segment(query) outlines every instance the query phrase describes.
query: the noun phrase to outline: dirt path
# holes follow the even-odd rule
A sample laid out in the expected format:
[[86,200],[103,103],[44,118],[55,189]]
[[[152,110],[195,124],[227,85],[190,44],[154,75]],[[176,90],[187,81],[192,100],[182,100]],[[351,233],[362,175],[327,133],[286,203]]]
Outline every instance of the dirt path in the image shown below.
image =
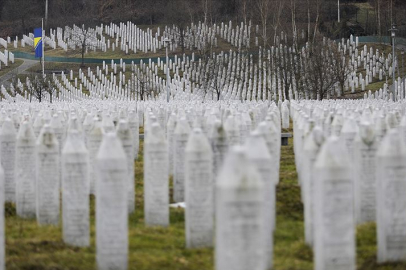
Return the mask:
[[22,64],[18,67],[10,71],[4,75],[0,77],[0,85],[4,85],[4,87],[9,87],[10,83],[10,81],[9,81],[14,75],[23,74],[30,74],[27,71],[29,68],[39,63],[40,62],[35,60],[21,59],[23,60],[23,64]]

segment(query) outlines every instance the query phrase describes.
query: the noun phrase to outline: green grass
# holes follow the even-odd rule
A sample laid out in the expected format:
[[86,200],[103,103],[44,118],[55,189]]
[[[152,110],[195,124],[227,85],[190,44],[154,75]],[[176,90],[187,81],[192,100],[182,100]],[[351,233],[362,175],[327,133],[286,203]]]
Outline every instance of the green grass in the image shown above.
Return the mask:
[[[150,228],[144,226],[143,213],[143,171],[142,140],[139,159],[135,163],[136,191],[136,211],[129,218],[129,269],[143,269],[147,270],[158,269],[177,269],[181,270],[194,269],[213,269],[213,249],[203,249],[185,250],[184,221],[184,211],[180,209],[171,209],[170,216],[171,225],[167,228]],[[7,269],[87,269],[96,269],[95,262],[95,230],[94,201],[92,197],[91,202],[91,245],[87,248],[76,248],[63,244],[61,226],[38,226],[35,220],[23,220],[16,216],[14,205],[6,204],[6,259]]]
[[[184,213],[183,209],[171,209],[170,216],[170,224],[169,228],[145,227],[143,217],[143,141],[141,141],[139,159],[135,163],[136,191],[136,211],[129,218],[129,269],[146,270],[212,270],[214,263],[213,248],[185,250]],[[91,245],[87,248],[76,248],[63,244],[61,226],[38,226],[34,220],[22,220],[16,216],[14,205],[6,204],[6,261],[7,269],[53,270],[72,269],[96,269],[95,260],[95,233],[94,198],[91,197]],[[293,149],[292,138],[289,145],[281,148],[280,182],[277,188],[277,224],[274,236],[274,269],[283,270],[313,270],[313,254],[311,248],[305,245],[304,238],[303,206],[300,199],[300,188],[298,184]],[[396,263],[377,265],[376,260],[376,228],[374,223],[368,223],[357,227],[357,270],[373,270],[406,269],[406,263]],[[141,127],[140,133],[144,133]]]
[[[114,49],[115,51],[112,50],[112,45],[115,41],[115,38],[111,38],[110,36],[103,34],[106,40],[110,40],[110,47],[105,53],[100,50],[93,51],[89,49],[87,54],[85,54],[84,58],[93,58],[110,60],[111,59],[119,59],[121,58],[126,59],[149,58],[159,57],[164,58],[166,55],[166,50],[163,46],[159,51],[158,47],[155,54],[152,50],[145,53],[138,49],[136,53],[129,49],[128,54],[120,49],[120,45]],[[50,56],[74,58],[81,58],[81,48],[77,47],[75,50],[69,48],[65,52],[61,47],[57,46],[55,50],[47,45],[45,48],[45,55]],[[237,49],[218,35],[216,35],[218,40],[217,47],[213,47],[213,52],[218,53],[222,51],[228,52],[231,49]],[[159,26],[161,29],[161,35],[165,27],[164,25],[143,25],[137,26],[146,32],[147,28],[151,29],[154,36]],[[10,47],[10,51],[16,51],[34,54],[34,48],[28,45],[24,47],[18,46],[18,48]],[[179,46],[175,51],[169,52],[169,56],[176,56],[174,55],[182,56],[183,54],[181,47]],[[251,46],[255,44],[255,31],[251,36]],[[190,56],[194,52],[186,48],[185,47],[184,53]],[[197,55],[199,51],[195,50],[195,54]],[[261,38],[259,44],[262,45]],[[258,51],[255,48],[254,51]]]
[[24,60],[19,59],[15,59],[15,63],[13,64],[9,64],[9,66],[5,66],[2,62],[0,72],[0,77],[8,73],[18,67],[22,65],[23,61]]
[[[189,250],[185,250],[184,213],[182,209],[171,209],[170,218],[170,226],[166,228],[148,228],[143,225],[143,172],[142,140],[139,159],[135,163],[136,191],[136,212],[129,217],[129,269],[143,269],[147,270],[160,269],[213,269],[213,248]],[[74,248],[63,244],[61,226],[38,226],[34,220],[24,220],[16,217],[14,205],[7,204],[6,233],[7,243],[6,247],[7,269],[95,269],[95,241],[94,198],[91,202],[91,246],[87,248]],[[303,236],[303,209],[299,199],[300,191],[297,183],[293,155],[293,146],[282,147],[281,182],[278,187],[277,220],[277,226],[275,234],[275,269],[312,269],[312,257],[310,249],[304,245]],[[142,127],[139,133],[143,133]]]
[[[69,71],[73,69],[75,77],[76,76],[78,76],[78,72],[80,68],[81,70],[87,74],[87,70],[89,66],[90,67],[92,71],[96,71],[96,67],[99,66],[101,69],[102,65],[103,64],[86,64],[83,68],[80,63],[73,63],[53,62],[45,62],[45,69],[48,70],[63,70],[65,69]],[[29,72],[42,72],[42,65],[39,63],[26,70]],[[68,75],[70,74],[65,74]]]
[[[128,59],[146,58],[161,57],[165,57],[166,53],[165,48],[157,49],[155,54],[152,50],[145,53],[139,50],[135,53],[130,49],[128,54],[125,54],[125,51],[121,51],[120,47],[116,48],[114,52],[111,47],[105,53],[100,50],[92,51],[94,50],[88,50],[88,53],[83,57],[88,58],[93,58],[110,60],[111,59],[121,59],[119,58]],[[69,48],[66,52],[60,47],[53,49],[47,46],[45,49],[45,55],[48,56],[60,57],[77,58],[82,58],[80,47],[73,50]],[[34,51],[33,47],[28,46],[24,47],[12,48],[11,51],[16,51],[29,53],[34,55]],[[180,55],[183,53],[179,47],[175,52],[170,52],[171,56],[176,54]],[[192,53],[188,51],[184,52],[188,54]]]
[[274,269],[313,269],[313,257],[311,249],[304,244],[304,231],[303,206],[300,199],[300,188],[297,181],[297,175],[294,160],[293,146],[292,139],[290,139],[289,145],[282,147],[281,152],[280,182],[277,188],[277,223],[274,238]]
[[[163,46],[159,51],[158,47],[155,54],[153,51],[148,51],[145,53],[139,50],[135,54],[131,49],[127,55],[117,47],[114,52],[111,48],[104,52],[100,50],[93,51],[89,50],[87,54],[85,54],[84,58],[91,58],[111,60],[112,59],[127,59],[150,58],[161,57],[161,59],[166,58],[166,51]],[[77,49],[75,50],[69,49],[65,52],[62,48],[58,47],[54,49],[46,47],[45,54],[47,56],[61,57],[74,58],[81,58],[81,51]],[[234,48],[231,44],[224,40],[218,37],[218,47],[213,48],[213,52],[217,52],[218,53],[222,51],[226,52]],[[13,48],[12,51],[16,51],[29,53],[34,54],[33,47],[25,46],[27,47],[19,47],[16,49]],[[179,46],[175,51],[170,51],[169,54],[171,57],[176,55],[181,56],[183,55],[182,50]],[[185,54],[191,57],[193,51],[185,49]],[[199,54],[196,51],[195,54]]]
[[[385,74],[382,75],[383,80],[379,80],[379,71],[377,71],[377,77],[372,79],[372,83],[366,85],[364,91],[361,90],[361,84],[356,88],[354,93],[351,93],[351,89],[344,93],[344,98],[350,98],[352,99],[363,98],[364,93],[370,90],[374,93],[376,91],[384,87],[386,80]],[[399,77],[406,77],[406,69],[403,67],[406,63],[406,56],[401,54],[401,50],[396,50],[396,53],[399,64],[399,70],[397,67],[395,73],[396,79]],[[387,58],[389,53],[392,54],[392,48],[390,45],[382,44],[367,44],[368,48],[368,53],[370,47],[372,47],[374,54],[378,48],[380,53],[384,53]],[[364,80],[366,73],[363,69],[363,65],[362,63],[358,70],[357,75],[362,72]],[[389,74],[387,81],[388,86],[392,85],[393,81]],[[363,48],[365,44],[360,44],[358,48],[359,53]]]

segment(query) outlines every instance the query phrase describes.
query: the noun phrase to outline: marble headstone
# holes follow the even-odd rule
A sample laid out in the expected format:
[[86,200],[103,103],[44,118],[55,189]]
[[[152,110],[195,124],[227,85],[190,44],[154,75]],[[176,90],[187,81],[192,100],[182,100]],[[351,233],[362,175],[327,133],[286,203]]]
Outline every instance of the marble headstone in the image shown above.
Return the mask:
[[39,135],[36,144],[36,178],[37,182],[36,187],[36,201],[37,205],[36,210],[37,222],[41,225],[49,224],[56,225],[59,223],[60,193],[60,182],[59,173],[60,159],[59,144],[51,127],[47,124],[45,124]]
[[88,246],[90,243],[89,196],[89,154],[84,144],[83,137],[77,130],[68,131],[66,142],[62,152],[62,208],[63,230],[63,236],[64,242],[73,246]]
[[216,183],[216,205],[215,226],[216,224],[215,265],[217,270],[227,270],[231,269],[238,270],[255,269],[262,270],[266,269],[264,227],[264,198],[265,194],[261,177],[257,169],[249,161],[244,150],[237,146],[231,149],[227,156]]
[[24,218],[34,218],[36,214],[36,175],[35,168],[36,170],[35,153],[35,145],[36,139],[32,128],[29,121],[24,121],[21,125],[17,136],[16,145],[15,180],[16,178],[16,201],[17,215]]
[[16,139],[17,134],[13,123],[11,119],[7,118],[4,122],[0,131],[0,140],[1,144],[0,151],[1,164],[3,168],[5,181],[4,186],[5,198],[4,198],[6,202],[16,202],[16,191],[15,168]]
[[[128,262],[128,202],[127,198],[128,194],[128,174],[127,157],[120,141],[114,133],[107,133],[104,137],[97,156],[96,213],[96,258],[98,269],[103,270],[108,270],[112,269],[121,270],[126,270]],[[131,144],[131,154],[133,149]]]
[[189,248],[209,247],[213,245],[213,232],[214,228],[213,213],[213,155],[210,143],[200,128],[196,128],[191,133],[188,140],[186,148],[185,169],[185,193],[186,211],[185,215],[186,241],[186,246]]
[[144,148],[144,204],[145,224],[148,226],[169,226],[169,184],[168,161],[168,153],[166,140],[162,129],[158,123],[153,123],[150,128],[150,131],[145,139]]

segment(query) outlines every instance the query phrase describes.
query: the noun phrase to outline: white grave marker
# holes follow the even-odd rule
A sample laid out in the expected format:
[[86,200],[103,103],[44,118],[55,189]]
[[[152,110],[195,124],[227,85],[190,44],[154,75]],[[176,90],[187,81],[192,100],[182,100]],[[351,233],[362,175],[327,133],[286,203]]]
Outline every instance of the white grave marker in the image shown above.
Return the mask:
[[59,223],[60,193],[60,182],[59,173],[60,159],[59,144],[51,127],[47,124],[45,124],[37,140],[36,147],[36,177],[37,181],[36,190],[36,201],[37,205],[36,210],[37,222],[41,225],[49,224],[56,225]]
[[128,173],[127,158],[120,141],[114,133],[107,133],[104,137],[97,156],[97,171],[96,200],[96,257],[98,269],[103,270],[108,270],[112,269],[119,270],[126,270],[128,261],[128,203],[127,199],[128,193]]
[[75,246],[88,246],[90,242],[89,205],[89,154],[85,147],[82,135],[77,130],[68,131],[67,139],[62,152],[62,198],[63,238],[65,243]]
[[209,247],[213,245],[213,232],[214,228],[213,213],[213,153],[209,142],[203,133],[201,129],[194,129],[191,133],[188,140],[186,148],[185,169],[185,193],[186,211],[185,215],[186,241],[186,246],[190,248]]
[[35,136],[32,127],[28,121],[24,121],[20,126],[16,142],[16,160],[15,164],[16,168],[15,170],[16,176],[16,201],[17,215],[23,218],[34,218],[36,214],[36,197],[35,192],[36,188],[35,157]]

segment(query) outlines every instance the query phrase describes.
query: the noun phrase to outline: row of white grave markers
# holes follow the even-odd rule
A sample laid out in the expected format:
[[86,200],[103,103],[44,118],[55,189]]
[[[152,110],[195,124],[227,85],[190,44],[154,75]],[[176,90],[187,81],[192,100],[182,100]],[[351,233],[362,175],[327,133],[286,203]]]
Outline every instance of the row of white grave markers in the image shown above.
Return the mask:
[[[80,41],[86,32],[86,53],[88,52],[88,48],[95,51],[97,49],[106,52],[110,48],[113,52],[117,48],[128,54],[131,49],[135,55],[139,51],[146,53],[149,51],[155,52],[163,48],[166,39],[170,39],[170,50],[173,51],[183,44],[186,48],[193,49],[195,48],[200,49],[209,45],[213,45],[217,46],[217,39],[221,38],[240,50],[241,46],[250,47],[250,40],[252,24],[244,24],[243,22],[234,29],[231,22],[225,24],[209,26],[201,22],[197,24],[192,24],[184,29],[180,29],[174,25],[170,27],[166,26],[162,32],[159,26],[154,35],[150,28],[145,31],[134,24],[129,22],[117,24],[112,23],[84,29],[75,25],[73,27],[65,26],[65,28],[49,29],[49,36],[45,36],[45,41],[47,45],[54,49],[57,45],[65,50],[74,49],[81,45]],[[20,45],[25,48],[25,44],[33,46],[33,34],[31,33],[27,36],[24,35]],[[8,37],[7,40],[1,39],[0,44],[7,49],[7,45],[13,41]],[[18,47],[18,36],[13,42],[14,49]],[[181,35],[180,31],[183,31],[183,41],[179,40]]]
[[360,100],[332,101],[293,101],[291,105],[294,131],[294,150],[304,206],[306,243],[314,249],[315,269],[356,269],[355,238],[356,225],[368,222],[377,222],[377,259],[379,263],[406,260],[406,233],[404,229],[406,217],[406,210],[404,206],[406,201],[406,126],[405,105],[403,101],[394,102],[381,99],[378,94],[376,100],[370,92],[366,99]]
[[[143,83],[139,83],[137,78],[141,76],[143,78],[152,85],[161,96],[154,96],[148,95],[143,99],[165,99],[164,91],[166,82],[157,76],[157,65],[151,62],[151,69],[144,64],[141,64],[141,69],[132,64],[133,73],[130,80],[126,84],[124,75],[121,71],[117,81],[115,74],[110,76],[111,81],[106,77],[102,73],[100,68],[96,77],[92,71],[88,70],[89,80],[79,69],[79,79],[83,82],[78,85],[76,77],[74,86],[63,73],[61,83],[56,75],[52,77],[58,89],[58,93],[52,97],[46,93],[42,100],[51,100],[68,101],[86,99],[117,99],[122,100],[141,99],[140,93]],[[233,75],[233,69],[231,63],[235,63],[236,57],[239,61],[239,57],[231,52],[227,70],[218,73],[222,81],[224,74],[230,74],[230,80],[227,84],[228,79],[224,81],[223,89],[220,94],[221,99],[262,99],[266,98],[275,100],[278,97],[283,100],[285,91],[282,90],[281,78],[269,64],[264,65],[264,79],[262,80],[261,72],[252,72],[252,67],[257,71],[256,64],[242,65],[241,70],[242,77],[246,78],[244,82],[236,84],[237,76]],[[212,93],[215,89],[205,90],[202,79],[204,76],[196,72],[193,66],[193,70],[186,68],[182,78],[177,75],[171,82],[170,87],[170,91],[171,99],[201,99],[205,100],[210,99],[215,99],[218,97]],[[25,86],[19,82],[17,88],[11,87],[8,91],[2,88],[2,92],[6,99],[13,102],[20,99],[36,99],[26,91]],[[405,96],[405,84],[400,81],[396,81],[396,94],[398,99],[403,99]],[[378,92],[382,98],[389,98],[387,86]],[[299,97],[294,83],[292,88],[289,92],[289,97]],[[199,61],[197,69],[198,71],[206,70],[203,64]],[[82,92],[87,88],[89,95]],[[31,83],[27,79],[27,88]],[[237,75],[240,68],[237,64]],[[107,71],[108,66],[104,64],[104,67]],[[224,53],[220,53],[217,57],[219,57]],[[192,79],[194,73],[196,78]],[[269,89],[273,89],[272,91],[268,93]],[[121,65],[124,70],[124,63]],[[71,70],[71,80],[73,78]]]
[[[169,47],[172,52],[182,45],[191,50],[195,49],[200,50],[205,47],[213,45],[217,47],[217,39],[219,38],[229,43],[238,50],[243,46],[250,48],[251,33],[252,26],[251,21],[247,24],[243,22],[236,24],[234,29],[232,22],[216,24],[209,26],[201,22],[186,27],[186,29],[180,29],[174,25],[170,27],[166,25],[163,31],[158,27],[154,35],[152,29],[143,30],[136,25],[128,21],[117,24],[112,23],[91,28],[86,29],[87,38],[86,41],[86,53],[90,50],[94,51],[98,49],[105,53],[109,49],[119,48],[127,55],[131,49],[135,55],[138,50],[145,53],[149,51],[156,52],[164,47],[166,38],[171,41]],[[355,69],[363,64],[363,68],[367,71],[365,80],[361,77],[354,82],[354,78],[357,78],[356,74],[352,74],[350,79],[346,81],[345,87],[353,89],[354,85],[362,85],[363,88],[371,82],[371,77],[375,78],[378,74],[381,81],[383,74],[391,76],[391,66],[388,61],[393,57],[381,57],[379,52],[374,53],[372,49],[368,50],[366,44],[362,50],[358,50],[359,43],[357,38],[352,36],[348,39],[343,39],[339,44],[341,50],[351,58],[351,64],[356,65]],[[50,29],[49,33],[49,37],[45,37],[45,43],[55,50],[57,44],[65,50],[74,49],[81,44],[80,40],[83,35],[83,29],[73,24],[73,27],[57,28],[56,30]],[[287,34],[282,32],[276,38],[276,44],[273,45],[278,47],[282,44],[287,43]],[[28,36],[24,36],[21,42],[23,46],[27,43],[32,46],[33,42],[33,35],[31,32]],[[7,40],[1,39],[0,42],[7,50],[7,44],[13,42],[9,36]],[[258,46],[258,36],[259,30],[257,24],[255,33],[256,35],[256,46]],[[290,47],[289,52],[284,55],[292,60]],[[18,42],[18,36],[14,41],[14,46],[16,49]],[[297,82],[291,82],[294,88]],[[304,39],[304,31],[302,31],[302,39]],[[183,31],[182,35],[179,31]]]
[[[227,216],[232,219],[223,221],[224,217],[219,222],[233,223],[233,219],[238,218],[240,226],[227,233],[228,237],[225,241],[228,249],[233,249],[232,254],[239,254],[244,251],[242,242],[247,243],[249,237],[252,245],[262,250],[259,254],[249,252],[246,256],[237,256],[233,262],[228,258],[218,258],[220,269],[235,269],[245,269],[250,266],[264,268],[272,267],[273,239],[273,231],[275,227],[275,187],[278,182],[278,175],[280,148],[280,131],[281,125],[279,108],[274,104],[270,106],[264,104],[257,109],[263,112],[253,113],[253,117],[258,121],[254,124],[249,116],[249,122],[239,121],[239,117],[234,117],[234,113],[240,114],[227,109],[220,111],[213,108],[211,116],[204,122],[201,114],[198,107],[186,114],[183,110],[172,111],[167,121],[168,131],[166,141],[158,120],[162,107],[147,108],[145,132],[144,169],[145,207],[146,225],[168,225],[168,201],[167,184],[169,172],[167,168],[170,155],[163,150],[166,143],[173,144],[174,160],[174,200],[180,202],[186,201],[185,219],[186,247],[191,248],[213,246],[214,227],[213,210],[220,211],[223,198],[214,199],[214,195],[219,192],[221,179],[214,167],[214,152],[218,155],[217,166],[222,167],[225,148],[232,145],[242,145],[246,140],[246,146],[241,150],[252,165],[253,170],[261,176],[258,180],[264,188],[247,190],[247,194],[241,194],[241,188],[249,186],[251,182],[246,179],[237,185],[234,196],[229,195],[226,208],[233,203],[234,213]],[[150,207],[148,203],[162,193],[165,199],[161,198]],[[221,119],[225,119],[229,123],[228,128],[224,128]],[[219,237],[216,241],[216,248],[223,245]],[[162,218],[155,221],[150,218],[154,214]],[[216,230],[222,230],[224,224],[217,224]],[[257,214],[251,222],[250,218],[253,210]],[[226,181],[234,176],[241,177],[240,175],[227,176]],[[159,187],[159,183],[166,184]]]
[[[71,103],[56,102],[43,107],[44,103],[1,103],[0,114],[1,157],[15,156],[15,163],[3,158],[1,163],[7,173],[2,183],[7,201],[16,202],[18,216],[25,218],[36,218],[40,225],[59,225],[60,189],[62,198],[62,226],[64,243],[81,247],[90,245],[89,194],[94,194],[96,198],[96,225],[97,263],[100,270],[115,267],[126,270],[128,249],[128,214],[134,211],[134,158],[138,156],[140,116],[145,119],[144,131],[145,141],[144,157],[145,221],[146,226],[169,226],[169,145],[173,148],[174,170],[183,181],[176,184],[174,188],[180,190],[181,202],[186,201],[186,248],[214,247],[215,221],[215,211],[222,207],[231,207],[242,222],[232,235],[241,235],[235,244],[240,247],[252,235],[253,245],[264,249],[263,253],[244,256],[235,261],[236,265],[252,265],[272,266],[273,231],[275,227],[275,187],[277,183],[280,149],[281,112],[278,106],[271,102],[208,102],[204,104],[180,101],[167,104],[163,102],[144,102],[140,103],[104,101],[83,101]],[[223,181],[219,175],[222,167],[226,171],[231,170],[222,166],[227,150],[233,145],[242,145],[241,151],[259,177],[260,186],[269,187],[259,190],[257,184],[243,177],[234,191],[216,185]],[[232,194],[225,206],[219,206],[225,198],[214,198],[224,188],[223,192]],[[246,185],[256,187],[241,197],[237,191]],[[281,108],[289,109],[289,102],[279,104]],[[256,214],[254,221],[249,221],[252,209]],[[177,171],[175,164],[183,163],[183,169]],[[220,240],[216,240],[216,246],[222,246]],[[258,260],[252,260],[251,256],[257,256]],[[243,252],[237,248],[234,252]]]
[[13,65],[15,61],[14,54],[10,51],[7,50],[7,48],[4,52],[4,53],[0,51],[0,70],[2,65],[3,65],[7,67],[9,64],[10,61]]
[[[125,188],[116,187],[122,191],[119,204],[112,189],[95,185],[97,212],[115,221],[128,216],[130,202],[127,192],[130,188],[128,157],[134,158],[133,135],[126,119],[131,114],[137,122],[141,108],[145,113],[145,223],[149,226],[169,226],[169,147],[183,155],[183,169],[177,171],[184,184],[177,183],[186,201],[186,244],[189,248],[213,245],[211,236],[216,232],[217,264],[227,269],[241,265],[257,265],[272,266],[272,233],[275,227],[275,187],[277,183],[280,152],[280,128],[288,126],[290,109],[294,120],[296,162],[305,208],[306,242],[314,247],[316,269],[336,268],[337,262],[349,269],[355,269],[355,224],[376,220],[378,232],[378,262],[402,260],[406,253],[401,221],[406,214],[403,208],[406,182],[406,150],[404,145],[406,128],[405,103],[373,99],[371,93],[367,99],[344,101],[294,101],[277,104],[266,102],[209,102],[205,103],[173,102],[169,106],[162,102],[145,102],[132,109],[124,109],[129,103],[99,102],[80,102],[75,104],[55,103],[42,110],[40,104],[2,103],[1,157],[15,150],[15,164],[1,160],[5,172],[15,167],[15,197],[18,215],[22,217],[37,217],[39,224],[56,224],[59,212],[58,202],[60,145],[57,138],[66,136],[61,156],[64,242],[80,246],[90,245],[89,227],[90,159],[86,144],[93,130],[112,145],[120,141],[116,156],[110,146],[106,141],[108,155],[102,154],[102,146],[98,148],[95,182],[104,181],[106,187],[119,175]],[[118,240],[117,245],[99,248],[98,265],[118,264],[126,266],[127,246]],[[127,229],[124,225],[98,220],[100,229],[97,238],[105,236],[100,242],[126,238]],[[239,241],[248,241],[247,236],[253,245],[258,245],[264,253],[225,258],[221,246],[229,244],[234,253],[243,252]],[[231,224],[227,218],[240,218],[239,228],[233,227],[234,233],[219,233]],[[178,129],[188,131],[184,142],[177,144],[176,137]],[[101,170],[113,170],[106,163],[121,163],[120,170],[100,174]],[[230,148],[229,162],[222,166],[225,148]],[[8,179],[4,175],[4,188],[12,185],[14,178]],[[249,187],[245,196],[237,192],[242,187]],[[246,180],[252,169],[257,176]],[[124,213],[117,210],[118,204],[124,206]],[[250,169],[239,165],[244,159]],[[12,190],[4,193],[12,200]],[[243,182],[230,182],[234,176]],[[235,149],[234,145],[244,145],[245,148]],[[219,218],[213,220],[213,209]],[[113,208],[103,210],[106,203]],[[257,177],[260,183],[250,182]],[[98,202],[98,195],[106,199]],[[92,130],[85,125],[94,125]],[[173,165],[176,174],[176,161]]]
[[[117,63],[111,66],[111,76],[108,72],[110,66],[103,63],[103,69],[97,68],[97,73],[89,72],[85,77],[79,70],[79,78],[74,78],[71,71],[70,82],[63,73],[61,79],[53,76],[58,92],[52,97],[46,93],[44,100],[56,99],[60,101],[68,101],[85,99],[148,100],[165,99],[163,93],[169,84],[171,99],[188,99],[215,100],[219,98],[223,100],[233,99],[254,100],[282,100],[290,98],[299,99],[299,94],[305,98],[316,98],[298,69],[294,70],[296,76],[286,76],[287,72],[292,72],[277,63],[287,61],[293,63],[307,62],[308,46],[304,46],[299,54],[293,47],[288,46],[282,37],[279,42],[267,50],[260,47],[253,49],[251,55],[246,56],[233,50],[212,55],[210,61],[195,58],[193,52],[191,57],[184,54],[180,56],[176,55],[166,63],[159,58],[153,62],[149,58],[148,65],[142,63],[135,68],[132,64],[133,74],[126,78],[125,71],[125,64],[121,58],[120,64],[121,70],[118,74]],[[393,57],[366,45],[361,48],[357,47],[358,43],[352,36],[338,44],[350,76],[345,81],[343,87],[338,83],[334,84],[328,92],[328,97],[341,89],[354,92],[356,87],[361,87],[362,91],[375,79],[383,80],[391,76]],[[210,40],[214,34],[222,36],[229,41],[233,32],[249,38],[250,32],[245,24],[236,27],[235,31],[223,33],[224,29],[231,29],[232,23],[227,24],[215,25],[211,28],[201,23],[191,26],[187,31],[206,35],[205,40]],[[119,37],[128,40],[136,26],[128,22],[118,25],[111,24],[98,26],[90,31],[94,37],[104,39],[103,30],[109,36],[116,36],[116,44]],[[29,94],[26,89],[31,84],[27,80],[27,87],[20,83],[17,88],[1,89],[2,94],[10,101],[25,99],[31,100],[36,98]],[[51,31],[51,38],[67,40],[83,31],[75,26],[73,28],[67,27],[63,30]],[[168,82],[159,75],[158,68],[167,73],[167,64],[174,75],[172,80]],[[172,28],[166,27],[161,36],[178,37],[176,27]],[[397,93],[401,98],[405,97],[404,85],[397,83],[396,88]],[[139,92],[143,92],[146,83],[150,89],[145,97],[141,97]],[[215,76],[206,72],[212,65],[216,66]],[[383,97],[387,97],[387,85],[385,85]],[[286,85],[290,85],[289,93],[284,92]],[[325,45],[333,41],[323,39]],[[32,34],[25,38],[31,40]],[[253,55],[258,51],[258,58]],[[239,45],[242,41],[234,42]],[[146,33],[153,33],[150,29]],[[285,83],[286,77],[290,79]]]

